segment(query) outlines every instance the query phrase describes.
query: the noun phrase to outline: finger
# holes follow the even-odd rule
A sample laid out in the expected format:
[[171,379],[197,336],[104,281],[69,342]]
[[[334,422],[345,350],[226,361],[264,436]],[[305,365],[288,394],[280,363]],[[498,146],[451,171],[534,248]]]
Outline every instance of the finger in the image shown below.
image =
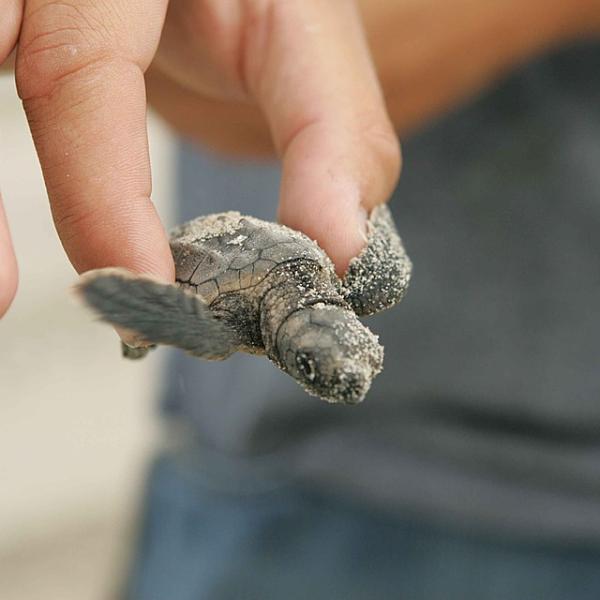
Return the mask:
[[16,292],[18,280],[17,264],[11,240],[7,220],[2,203],[2,199],[0,196],[0,318],[4,315],[9,307],[13,299]]
[[118,0],[106,1],[82,0],[72,3],[54,0],[27,0],[16,65],[17,86],[26,111],[42,167],[58,232],[72,263],[79,272],[106,266],[121,266],[135,272],[148,273],[165,280],[173,280],[173,265],[166,235],[150,199],[151,181],[146,129],[146,105],[143,75],[156,49],[166,8],[166,0]]
[[284,223],[301,230],[317,240],[334,261],[339,273],[344,272],[350,259],[359,253],[365,242],[364,233],[366,214],[371,208],[387,199],[396,183],[400,166],[399,145],[388,118],[354,4],[346,0],[307,0],[303,2],[270,2],[266,11],[249,19],[245,71],[250,91],[256,96],[268,119],[277,148],[283,159],[283,174],[280,209],[280,217]]

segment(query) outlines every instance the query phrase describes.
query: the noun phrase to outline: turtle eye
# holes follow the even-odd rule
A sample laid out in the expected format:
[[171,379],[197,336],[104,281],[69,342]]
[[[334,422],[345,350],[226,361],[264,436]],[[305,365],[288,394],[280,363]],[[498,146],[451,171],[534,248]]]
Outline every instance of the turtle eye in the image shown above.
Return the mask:
[[316,374],[316,370],[314,357],[310,354],[306,353],[301,353],[296,355],[296,362],[298,369],[304,376],[304,377],[310,381],[314,381]]

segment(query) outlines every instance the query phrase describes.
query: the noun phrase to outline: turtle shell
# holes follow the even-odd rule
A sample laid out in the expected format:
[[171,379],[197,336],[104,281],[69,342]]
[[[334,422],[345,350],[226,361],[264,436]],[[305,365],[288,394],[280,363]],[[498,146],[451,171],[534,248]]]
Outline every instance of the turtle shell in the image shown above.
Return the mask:
[[260,220],[231,211],[197,218],[172,230],[170,244],[176,267],[176,280],[183,288],[190,288],[200,295],[208,305],[222,294],[247,290],[256,286],[277,266],[300,259],[312,260],[334,273],[333,265],[324,252],[305,235],[281,225]]

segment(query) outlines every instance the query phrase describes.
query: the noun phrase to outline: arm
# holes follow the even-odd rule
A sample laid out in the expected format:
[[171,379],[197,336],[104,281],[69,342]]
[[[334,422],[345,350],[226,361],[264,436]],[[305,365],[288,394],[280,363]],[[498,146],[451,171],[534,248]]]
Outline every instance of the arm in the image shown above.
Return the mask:
[[499,0],[488,1],[468,0],[361,0],[362,13],[373,57],[385,95],[388,109],[394,125],[401,133],[410,132],[431,119],[446,112],[505,75],[513,69],[550,49],[588,37],[600,38],[600,2],[596,0]]

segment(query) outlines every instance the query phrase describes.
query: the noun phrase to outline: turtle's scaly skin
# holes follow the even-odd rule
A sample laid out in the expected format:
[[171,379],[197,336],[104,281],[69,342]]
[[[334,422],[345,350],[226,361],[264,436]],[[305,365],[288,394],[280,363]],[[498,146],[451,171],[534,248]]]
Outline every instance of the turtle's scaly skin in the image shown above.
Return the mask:
[[[383,207],[372,212],[367,246],[359,257],[353,260],[343,281],[336,276],[333,265],[319,246],[304,235],[284,226],[229,212],[198,218],[174,229],[171,234],[171,247],[175,261],[177,287],[130,275],[117,269],[95,271],[85,275],[79,288],[85,299],[105,320],[134,332],[145,342],[175,345],[203,358],[222,359],[237,350],[253,353],[265,353],[275,364],[302,384],[308,392],[332,402],[356,403],[363,399],[374,377],[382,369],[383,351],[376,338],[358,319],[357,314],[372,314],[401,300],[409,281],[411,268],[387,208]],[[125,348],[125,354],[133,359],[141,356],[140,348]]]

